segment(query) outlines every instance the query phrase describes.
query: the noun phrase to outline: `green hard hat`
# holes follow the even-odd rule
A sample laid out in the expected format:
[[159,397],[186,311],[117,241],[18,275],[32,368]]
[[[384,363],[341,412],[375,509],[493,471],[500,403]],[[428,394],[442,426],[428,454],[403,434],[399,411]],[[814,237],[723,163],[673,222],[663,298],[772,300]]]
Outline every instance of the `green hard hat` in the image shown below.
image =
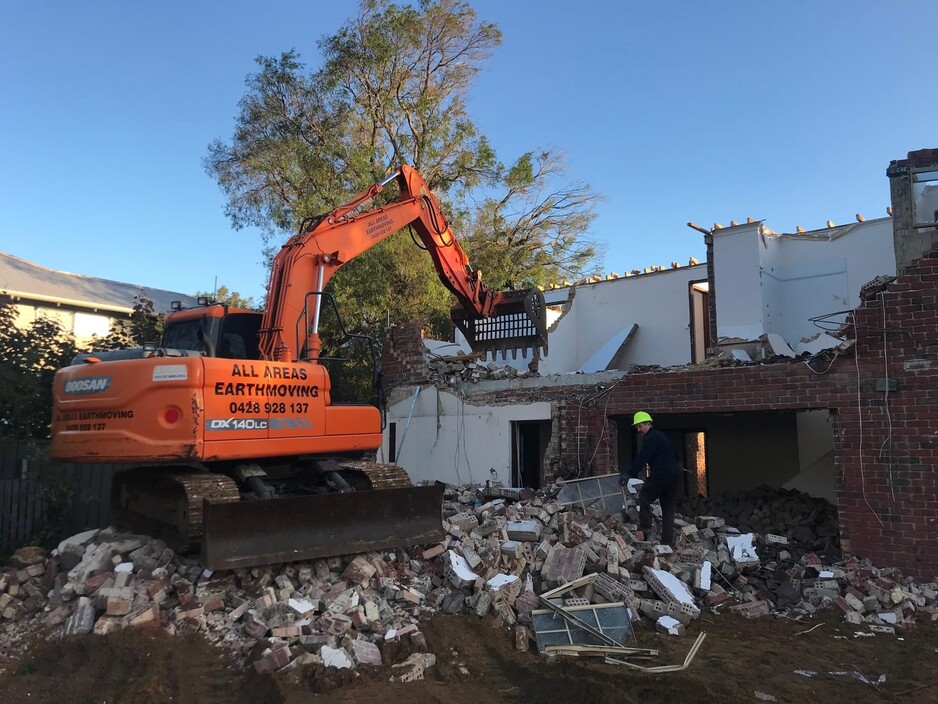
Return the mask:
[[633,420],[633,426],[645,422],[652,422],[652,417],[648,413],[643,411],[638,411],[640,412],[635,413]]

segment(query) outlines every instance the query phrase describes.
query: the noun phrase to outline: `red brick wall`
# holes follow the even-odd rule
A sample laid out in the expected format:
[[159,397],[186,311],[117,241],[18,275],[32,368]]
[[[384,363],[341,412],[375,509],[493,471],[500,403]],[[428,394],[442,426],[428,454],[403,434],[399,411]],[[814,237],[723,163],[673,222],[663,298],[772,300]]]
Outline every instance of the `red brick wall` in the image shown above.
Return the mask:
[[[839,361],[839,369],[853,369],[852,387],[841,389],[838,406],[839,436],[834,439],[838,501],[843,541],[853,553],[870,556],[879,563],[898,566],[921,576],[938,576],[938,375],[938,252],[934,252],[919,260],[885,290],[855,312],[858,332],[857,357]],[[874,388],[876,380],[888,377],[898,381],[898,391],[887,394]],[[860,368],[859,403],[857,397],[856,364]]]
[[422,326],[418,323],[392,325],[388,331],[382,353],[381,366],[387,390],[399,384],[426,384],[432,375],[426,361],[424,351]]

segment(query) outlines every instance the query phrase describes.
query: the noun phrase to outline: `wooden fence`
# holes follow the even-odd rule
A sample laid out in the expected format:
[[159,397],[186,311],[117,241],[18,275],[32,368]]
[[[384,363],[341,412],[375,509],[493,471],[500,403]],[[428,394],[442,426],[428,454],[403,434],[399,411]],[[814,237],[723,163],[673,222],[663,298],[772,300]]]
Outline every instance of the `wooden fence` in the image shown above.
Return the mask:
[[42,531],[48,534],[50,527],[55,527],[53,538],[60,539],[81,531],[108,526],[110,519],[110,487],[112,474],[123,467],[117,465],[59,463],[48,460],[48,442],[0,442],[0,553],[8,553],[28,544]]

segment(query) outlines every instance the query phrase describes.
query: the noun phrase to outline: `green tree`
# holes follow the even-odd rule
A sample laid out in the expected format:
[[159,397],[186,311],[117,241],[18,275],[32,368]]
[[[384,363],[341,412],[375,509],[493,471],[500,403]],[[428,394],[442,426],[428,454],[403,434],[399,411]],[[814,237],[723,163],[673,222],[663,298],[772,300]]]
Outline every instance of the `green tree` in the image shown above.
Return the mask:
[[[492,286],[531,284],[592,271],[599,250],[585,238],[597,198],[585,183],[564,183],[560,156],[549,150],[527,153],[506,167],[469,116],[466,105],[473,80],[501,42],[502,34],[496,25],[478,20],[470,4],[457,0],[422,0],[415,6],[394,4],[386,0],[363,0],[360,13],[318,44],[325,60],[318,71],[307,72],[296,51],[258,59],[259,71],[249,77],[231,143],[218,140],[211,144],[204,165],[226,194],[226,211],[234,226],[258,225],[264,233],[268,256],[286,234],[293,234],[305,219],[331,210],[402,163],[414,165],[442,201],[454,231],[473,262]],[[384,322],[423,320],[435,335],[448,336],[450,296],[436,278],[430,258],[416,251],[407,233],[398,233],[344,266],[329,283],[351,327],[379,334]]]
[[595,207],[600,198],[587,184],[580,182],[557,184],[566,172],[562,154],[550,150],[522,155],[509,169],[499,171],[498,195],[490,195],[481,201],[473,215],[471,241],[474,265],[482,272],[491,286],[521,289],[566,278],[576,278],[596,271],[596,262],[604,247],[585,234],[596,216]]
[[9,300],[1,300],[0,305],[0,438],[7,439],[48,438],[52,405],[52,384],[55,371],[68,364],[79,351],[73,336],[56,321],[42,316],[38,317],[26,328],[16,327],[17,310]]
[[233,308],[237,308],[251,310],[255,309],[255,304],[253,298],[249,297],[244,297],[236,291],[230,291],[226,285],[220,285],[214,293],[210,292],[197,292],[194,297],[205,297]]
[[99,350],[113,350],[140,347],[145,343],[159,343],[162,337],[162,333],[165,316],[162,312],[156,313],[154,302],[141,292],[135,299],[135,304],[129,320],[114,320],[107,336],[103,338],[93,338],[91,345],[92,349]]

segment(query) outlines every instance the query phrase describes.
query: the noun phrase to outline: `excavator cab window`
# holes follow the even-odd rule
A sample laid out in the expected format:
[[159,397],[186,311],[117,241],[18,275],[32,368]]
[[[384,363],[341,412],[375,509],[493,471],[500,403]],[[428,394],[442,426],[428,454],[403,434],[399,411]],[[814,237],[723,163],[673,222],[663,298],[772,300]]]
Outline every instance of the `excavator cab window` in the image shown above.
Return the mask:
[[230,313],[226,315],[223,321],[217,352],[218,357],[234,359],[248,359],[253,360],[260,359],[258,343],[258,332],[262,319],[261,313]]
[[161,346],[165,349],[188,350],[201,352],[206,351],[206,346],[203,340],[207,341],[212,344],[217,340],[221,319],[213,317],[204,316],[197,318],[191,318],[180,320],[168,321],[164,329]]

